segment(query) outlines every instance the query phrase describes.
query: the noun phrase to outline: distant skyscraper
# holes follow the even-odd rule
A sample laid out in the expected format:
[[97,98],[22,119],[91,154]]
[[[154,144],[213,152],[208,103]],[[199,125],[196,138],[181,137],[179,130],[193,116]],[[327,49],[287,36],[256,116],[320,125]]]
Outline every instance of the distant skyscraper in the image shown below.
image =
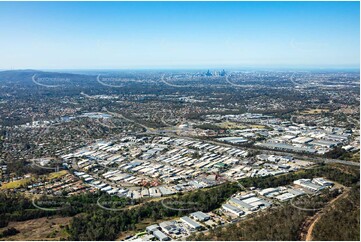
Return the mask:
[[212,76],[211,72],[208,70],[206,74],[206,76]]

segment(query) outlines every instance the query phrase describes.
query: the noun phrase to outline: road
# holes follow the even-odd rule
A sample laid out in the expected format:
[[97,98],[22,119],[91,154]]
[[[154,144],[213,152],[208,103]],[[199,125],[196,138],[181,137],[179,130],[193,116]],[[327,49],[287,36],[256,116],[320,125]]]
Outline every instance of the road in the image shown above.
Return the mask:
[[116,117],[119,118],[123,119],[129,122],[134,123],[140,126],[148,131],[151,130],[151,131],[154,130],[154,129],[147,126],[139,123],[133,120],[129,119],[125,117],[121,114],[108,111],[105,106],[104,108],[103,106],[103,109],[105,109],[107,113]]
[[211,144],[234,148],[245,149],[249,151],[262,151],[262,153],[269,154],[285,156],[291,156],[297,159],[302,159],[310,161],[317,163],[334,164],[340,164],[360,167],[360,163],[350,161],[334,159],[330,159],[322,157],[315,157],[311,155],[286,152],[287,151],[277,151],[265,149],[261,147],[256,147],[258,148],[252,147],[253,148],[247,147],[237,146],[216,141],[212,140],[205,140],[200,138],[183,136],[179,135],[180,131],[178,126],[168,127],[169,130],[163,129],[159,129],[151,128],[147,126],[125,117],[121,114],[108,111],[104,106],[104,108],[108,114],[114,115],[114,116],[136,124],[137,124],[147,130],[145,133],[141,133],[139,134],[156,135],[163,135],[166,133],[169,137],[186,139],[187,140],[196,140],[211,143]]
[[309,155],[305,155],[287,152],[282,151],[278,151],[268,150],[260,148],[252,148],[239,146],[235,146],[230,144],[226,144],[224,143],[211,140],[207,140],[196,138],[192,138],[181,136],[180,136],[173,134],[167,134],[168,136],[172,136],[177,138],[181,138],[189,140],[197,140],[206,142],[227,147],[245,149],[249,151],[262,151],[262,153],[286,156],[291,156],[297,159],[302,159],[310,161],[317,163],[322,163],[329,164],[336,163],[353,166],[360,166],[360,163],[350,161],[334,159],[330,159],[322,157],[312,157]]
[[310,241],[312,241],[312,233],[316,223],[319,221],[322,216],[328,209],[332,208],[334,203],[342,198],[343,198],[347,197],[350,191],[350,189],[348,189],[340,195],[335,198],[328,203],[326,207],[315,214],[311,219],[312,222],[309,224],[306,232],[301,240]]

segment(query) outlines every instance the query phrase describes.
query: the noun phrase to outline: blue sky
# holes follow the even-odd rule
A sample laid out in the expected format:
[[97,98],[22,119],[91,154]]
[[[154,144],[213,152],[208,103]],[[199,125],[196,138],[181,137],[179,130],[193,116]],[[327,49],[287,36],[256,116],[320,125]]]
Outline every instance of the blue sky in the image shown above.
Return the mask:
[[0,2],[0,69],[83,69],[162,68],[262,67],[358,67],[360,60],[360,9],[359,2]]

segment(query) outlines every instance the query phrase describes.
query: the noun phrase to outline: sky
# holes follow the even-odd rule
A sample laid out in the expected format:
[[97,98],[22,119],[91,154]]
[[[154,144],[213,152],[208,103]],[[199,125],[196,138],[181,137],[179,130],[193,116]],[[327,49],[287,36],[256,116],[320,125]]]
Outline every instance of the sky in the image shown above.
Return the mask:
[[327,68],[360,67],[360,9],[359,2],[0,2],[0,69],[105,69],[184,68],[210,68],[251,67],[300,68],[304,67]]

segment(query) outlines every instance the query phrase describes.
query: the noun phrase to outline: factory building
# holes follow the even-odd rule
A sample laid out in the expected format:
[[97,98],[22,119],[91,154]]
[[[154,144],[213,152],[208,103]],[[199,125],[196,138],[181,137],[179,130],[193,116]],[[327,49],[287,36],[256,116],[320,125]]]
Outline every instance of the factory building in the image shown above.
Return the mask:
[[253,206],[237,198],[232,198],[231,197],[230,202],[233,204],[239,207],[248,211],[255,211],[259,208],[254,206]]
[[158,240],[163,241],[167,241],[171,240],[169,237],[159,230],[155,230],[154,232],[153,230],[153,234]]
[[310,179],[300,179],[295,181],[294,180],[294,184],[301,186],[311,191],[316,192],[321,190],[325,188],[324,186],[321,186],[314,183],[312,183]]
[[245,214],[245,212],[241,210],[236,207],[229,204],[224,204],[223,203],[222,208],[225,210],[234,214],[238,216],[241,216]]
[[200,211],[196,212],[190,214],[191,216],[192,217],[198,221],[202,221],[200,222],[206,221],[210,219],[210,216],[207,214]]
[[182,217],[180,219],[182,222],[186,224],[190,227],[195,230],[199,230],[203,227],[200,224],[190,218],[186,216]]

